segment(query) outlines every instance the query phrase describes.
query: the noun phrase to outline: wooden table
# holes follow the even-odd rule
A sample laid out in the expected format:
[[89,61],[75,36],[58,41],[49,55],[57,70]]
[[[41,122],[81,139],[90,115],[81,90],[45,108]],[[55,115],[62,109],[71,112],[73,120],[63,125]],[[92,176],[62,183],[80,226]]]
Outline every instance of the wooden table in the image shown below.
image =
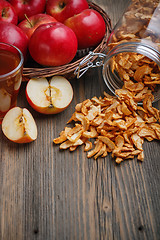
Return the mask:
[[[26,83],[22,84],[18,101],[18,106],[28,108],[34,117],[38,127],[38,137],[35,142],[28,144],[15,144],[6,139],[0,130],[0,133],[0,207],[0,240],[70,240],[74,239],[93,240],[106,239],[104,240],[116,239],[137,240],[141,239],[156,240],[160,239],[160,146],[158,141],[144,143],[145,159],[143,163],[137,162],[137,160],[130,161],[126,161],[119,165],[116,165],[109,154],[105,159],[100,159],[96,161],[92,159],[87,159],[86,154],[81,147],[71,154],[69,151],[60,151],[58,146],[53,145],[52,139],[57,137],[66,125],[67,121],[71,116],[77,103],[94,96],[103,96],[103,91],[107,90],[103,80],[100,67],[90,70],[79,80],[76,79],[70,80],[74,90],[74,97],[70,106],[63,112],[54,116],[46,116],[36,113],[29,105],[25,97],[25,89]],[[114,25],[122,14],[126,5],[126,0],[95,0],[109,15]],[[156,103],[156,107],[160,107],[160,104]]]

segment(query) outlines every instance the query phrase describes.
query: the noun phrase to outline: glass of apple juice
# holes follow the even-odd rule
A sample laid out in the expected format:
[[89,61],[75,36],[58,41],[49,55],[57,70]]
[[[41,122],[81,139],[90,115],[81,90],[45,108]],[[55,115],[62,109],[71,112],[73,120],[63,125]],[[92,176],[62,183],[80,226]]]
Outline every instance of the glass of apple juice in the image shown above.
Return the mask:
[[0,42],[0,125],[2,122],[3,118],[9,109],[10,109],[16,106],[18,93],[21,85],[22,79],[23,64],[24,60],[23,55],[20,50],[16,47],[12,45]]

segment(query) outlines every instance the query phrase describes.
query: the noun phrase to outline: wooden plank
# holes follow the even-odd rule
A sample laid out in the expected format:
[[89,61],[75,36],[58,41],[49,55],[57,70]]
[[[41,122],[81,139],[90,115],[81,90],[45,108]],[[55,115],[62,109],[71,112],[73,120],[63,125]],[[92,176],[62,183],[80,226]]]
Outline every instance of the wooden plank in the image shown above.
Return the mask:
[[[46,116],[36,113],[28,104],[24,94],[26,83],[23,83],[21,89],[18,101],[18,105],[22,107],[27,107],[33,115],[37,123],[38,129],[38,137],[36,141],[30,144],[24,144],[20,145],[9,142],[0,131],[0,181],[1,185],[0,192],[0,239],[5,240],[76,240],[91,240],[140,239],[155,240],[160,239],[160,186],[159,188],[160,176],[159,172],[160,166],[159,158],[160,154],[159,142],[144,142],[145,158],[143,163],[137,162],[137,160],[127,161],[118,166],[114,162],[109,154],[105,159],[100,159],[96,161],[87,158],[82,146],[72,153],[68,151],[60,151],[58,146],[53,145],[52,139],[57,136],[63,129],[74,110],[74,108],[77,103],[94,96],[102,96],[104,89],[107,90],[102,78],[101,68],[89,70],[80,80],[70,80],[74,90],[74,97],[70,106],[63,112],[54,116]],[[93,2],[100,4],[109,13],[114,24],[115,24],[121,15],[126,4],[125,0],[114,1],[108,0],[97,0]]]

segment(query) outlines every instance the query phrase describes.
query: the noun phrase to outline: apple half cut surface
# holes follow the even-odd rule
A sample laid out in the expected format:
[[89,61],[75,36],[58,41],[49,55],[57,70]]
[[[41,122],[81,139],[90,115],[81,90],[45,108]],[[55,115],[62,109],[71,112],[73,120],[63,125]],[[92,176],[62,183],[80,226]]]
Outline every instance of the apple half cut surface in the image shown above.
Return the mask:
[[34,141],[37,137],[37,126],[33,117],[29,111],[26,108],[14,107],[7,112],[3,119],[2,124],[2,130],[5,136],[10,140],[17,143],[28,143]]
[[29,104],[37,111],[44,114],[56,114],[63,111],[64,110],[68,107],[71,102],[73,98],[73,89],[69,81],[65,78],[61,76],[55,76],[48,80],[45,78],[40,78],[30,79],[27,84],[26,89],[26,97]]

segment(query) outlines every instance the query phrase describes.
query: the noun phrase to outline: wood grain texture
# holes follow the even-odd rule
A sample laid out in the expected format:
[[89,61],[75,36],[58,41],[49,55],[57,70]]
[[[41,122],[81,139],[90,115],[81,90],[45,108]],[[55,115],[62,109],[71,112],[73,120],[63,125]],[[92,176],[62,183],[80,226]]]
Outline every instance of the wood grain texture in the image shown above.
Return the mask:
[[[103,96],[103,91],[107,90],[102,77],[101,68],[89,70],[80,80],[70,80],[74,90],[74,98],[70,106],[63,112],[54,116],[45,116],[37,113],[29,106],[24,95],[26,83],[23,83],[21,89],[18,101],[18,106],[28,108],[35,118],[38,128],[38,137],[36,141],[30,144],[24,144],[20,145],[12,143],[6,139],[0,130],[0,211],[0,240],[102,240],[116,240],[123,239],[128,240],[132,239],[139,240],[156,240],[160,239],[160,143],[155,141],[150,143],[144,142],[145,159],[143,163],[137,162],[137,160],[123,162],[120,166],[116,165],[109,154],[105,159],[100,159],[96,161],[87,158],[82,146],[72,153],[68,151],[60,151],[58,146],[53,145],[52,141],[63,129],[74,110],[75,104],[93,96]],[[94,2],[98,4],[109,13],[114,25],[122,14],[126,5],[127,1],[123,0],[95,0]],[[155,107],[160,108],[160,103],[157,103]]]

